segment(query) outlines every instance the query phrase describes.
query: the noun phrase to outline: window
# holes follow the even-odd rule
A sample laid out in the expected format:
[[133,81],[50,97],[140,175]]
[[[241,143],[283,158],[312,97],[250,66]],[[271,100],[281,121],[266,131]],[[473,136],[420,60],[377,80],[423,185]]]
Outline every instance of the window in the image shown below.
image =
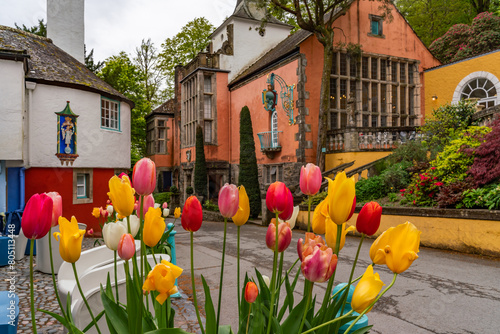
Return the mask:
[[212,141],[212,122],[210,121],[205,120],[204,125],[204,139],[205,143],[211,143]]
[[101,128],[116,130],[120,131],[120,115],[119,106],[118,102],[105,98],[101,98]]
[[463,88],[461,94],[461,99],[478,99],[478,104],[486,107],[490,107],[495,105],[497,92],[495,87],[493,83],[489,80],[485,78],[478,77],[468,82]]
[[79,169],[75,168],[73,171],[73,204],[85,204],[93,202],[93,169]]
[[195,133],[197,122],[197,114],[199,99],[196,88],[198,85],[198,76],[194,75],[182,84],[182,99],[183,101],[181,113],[182,127],[183,132],[182,135],[182,143],[184,147],[189,147],[195,145]]
[[265,182],[266,184],[270,184],[277,181],[282,181],[283,177],[283,165],[268,165],[264,167],[265,169]]
[[384,37],[383,35],[383,31],[382,26],[383,18],[379,16],[369,14],[370,24],[370,32],[367,34],[370,36]]
[[89,197],[88,192],[88,184],[89,174],[79,173],[77,175],[77,198],[87,198]]

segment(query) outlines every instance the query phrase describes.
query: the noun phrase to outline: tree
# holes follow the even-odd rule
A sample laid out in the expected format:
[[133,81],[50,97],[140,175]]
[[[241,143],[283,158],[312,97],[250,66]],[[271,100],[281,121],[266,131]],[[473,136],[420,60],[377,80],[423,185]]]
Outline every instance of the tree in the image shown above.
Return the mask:
[[134,62],[138,68],[141,75],[143,88],[146,101],[152,106],[159,104],[160,100],[160,88],[162,81],[164,78],[159,67],[159,56],[156,48],[149,38],[146,42],[143,38],[140,47],[136,48],[136,56],[135,54]]
[[257,162],[255,151],[255,144],[253,134],[252,122],[249,108],[246,106],[242,108],[240,116],[240,153],[239,172],[238,185],[242,185],[244,186],[249,197],[250,207],[250,213],[253,218],[257,218],[261,211],[261,201]]
[[[321,149],[326,147],[327,116],[329,111],[330,89],[330,76],[334,51],[333,46],[334,30],[333,23],[337,16],[336,14],[342,10],[349,7],[352,1],[348,0],[331,0],[327,1],[321,0],[259,0],[262,5],[286,12],[294,16],[299,27],[314,34],[319,42],[323,45],[323,70],[321,80],[320,105],[319,111],[318,124],[317,159],[316,163],[323,171],[325,167],[325,152]],[[383,16],[390,14],[390,0],[379,0],[382,4]]]
[[98,73],[104,65],[104,62],[100,61],[96,62],[94,60],[93,52],[94,54],[94,49],[91,50],[89,54],[87,54],[86,49],[86,45],[84,45],[84,58],[85,66],[90,70],[95,73]]
[[195,188],[195,193],[199,196],[207,197],[207,184],[208,186],[207,177],[207,170],[204,149],[204,139],[202,127],[199,124],[196,129],[196,156],[194,176]]
[[43,19],[39,19],[38,21],[38,25],[33,26],[31,27],[27,27],[27,26],[23,24],[22,27],[18,26],[16,22],[14,26],[18,29],[35,34],[41,36],[46,37],[47,35],[47,26]]
[[162,45],[162,51],[159,55],[160,67],[166,78],[166,83],[167,87],[165,91],[165,98],[169,99],[174,97],[175,77],[175,67],[180,64],[184,64],[194,58],[198,53],[206,48],[210,40],[210,36],[215,28],[206,18],[196,18],[185,25],[178,34],[171,38],[167,38]]
[[490,9],[490,5],[498,5],[498,1],[493,0],[469,0],[470,3],[475,10],[477,14],[478,14],[489,11]]

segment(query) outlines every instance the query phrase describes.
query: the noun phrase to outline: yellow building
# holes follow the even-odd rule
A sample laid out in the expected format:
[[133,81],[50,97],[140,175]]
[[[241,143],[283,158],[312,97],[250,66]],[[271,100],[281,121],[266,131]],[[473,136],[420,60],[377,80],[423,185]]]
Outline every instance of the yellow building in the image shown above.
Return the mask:
[[430,116],[432,110],[447,103],[455,103],[462,99],[479,99],[478,104],[490,107],[500,103],[500,96],[496,93],[500,91],[500,49],[480,55],[443,65],[431,68],[424,71],[424,76],[425,88],[424,86],[426,118]]

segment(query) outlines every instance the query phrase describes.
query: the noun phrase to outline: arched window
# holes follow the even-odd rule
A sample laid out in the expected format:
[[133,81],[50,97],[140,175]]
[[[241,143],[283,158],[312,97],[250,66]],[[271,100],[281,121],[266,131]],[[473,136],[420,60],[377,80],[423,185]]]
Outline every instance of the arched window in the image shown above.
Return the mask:
[[271,132],[272,138],[272,147],[278,147],[278,117],[276,109],[272,114],[271,124],[271,128],[272,134]]
[[470,81],[464,85],[460,95],[460,99],[478,99],[478,104],[483,105],[487,108],[495,105],[497,97],[497,91],[493,83],[489,80],[485,78],[478,77]]

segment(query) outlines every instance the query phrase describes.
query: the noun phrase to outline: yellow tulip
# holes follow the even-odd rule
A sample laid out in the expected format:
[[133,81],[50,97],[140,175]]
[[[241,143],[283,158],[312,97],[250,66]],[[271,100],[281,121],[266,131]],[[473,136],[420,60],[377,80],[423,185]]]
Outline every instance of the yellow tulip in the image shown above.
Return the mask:
[[56,240],[60,242],[59,249],[60,254],[63,260],[70,263],[74,263],[80,258],[82,242],[83,237],[86,232],[85,230],[80,230],[78,227],[78,223],[74,215],[69,222],[65,217],[59,217],[59,227],[61,232],[56,232],[53,234]]
[[162,218],[161,208],[154,209],[153,207],[150,207],[145,215],[143,233],[143,240],[146,245],[150,247],[154,247],[159,241],[163,235],[166,226],[164,218]]
[[250,208],[249,199],[245,189],[243,185],[238,186],[239,198],[238,210],[234,216],[233,215],[232,219],[235,225],[240,226],[244,225],[248,220],[250,215]]
[[388,244],[384,247],[386,265],[393,273],[400,274],[409,268],[414,260],[418,258],[417,252],[419,252],[420,236],[421,232],[410,222],[406,222],[395,227],[389,234]]
[[95,218],[99,218],[100,216],[100,209],[96,207],[94,208],[93,209],[92,214]]
[[176,207],[174,211],[174,216],[177,220],[181,215],[181,211],[180,207]]
[[[359,313],[363,312],[376,298],[380,291],[385,284],[381,281],[378,273],[374,274],[372,265],[369,265],[366,270],[355,289],[352,297],[351,306],[353,310]],[[366,313],[372,309],[370,308]]]
[[134,194],[134,190],[131,186],[128,178],[120,178],[115,175],[109,180],[109,184],[110,192],[107,193],[112,203],[114,208],[119,215],[119,216],[124,217],[131,215],[134,209],[135,199]]
[[386,245],[388,245],[389,236],[394,227],[390,227],[390,228],[383,232],[372,244],[370,250],[370,257],[373,263],[377,264],[378,265],[382,265],[386,264],[386,258],[385,249]]
[[345,172],[341,172],[336,175],[334,180],[327,178],[329,183],[328,188],[328,207],[329,215],[333,222],[339,225],[345,223],[349,218],[352,208],[355,195],[355,184],[354,177],[347,178]]
[[328,216],[328,199],[326,198],[318,204],[315,209],[313,213],[313,215],[312,228],[315,234],[325,234],[325,223],[326,219]]
[[146,291],[156,291],[160,293],[155,299],[162,305],[169,296],[178,292],[178,290],[175,285],[175,281],[182,273],[183,269],[165,260],[162,260],[161,263],[157,264],[149,273],[143,285],[142,289]]
[[[334,250],[335,250],[337,237],[337,227],[338,225],[333,222],[329,217],[327,217],[326,222],[326,228],[325,239],[328,246]],[[345,237],[347,233],[355,230],[355,226],[349,226],[346,230],[346,223],[342,224],[342,230],[340,244],[339,251],[344,247],[345,241]]]

